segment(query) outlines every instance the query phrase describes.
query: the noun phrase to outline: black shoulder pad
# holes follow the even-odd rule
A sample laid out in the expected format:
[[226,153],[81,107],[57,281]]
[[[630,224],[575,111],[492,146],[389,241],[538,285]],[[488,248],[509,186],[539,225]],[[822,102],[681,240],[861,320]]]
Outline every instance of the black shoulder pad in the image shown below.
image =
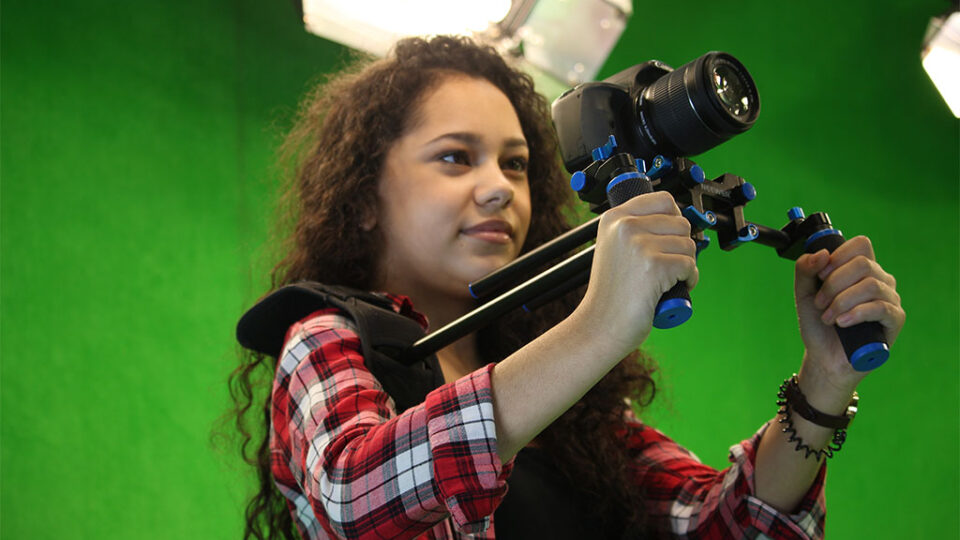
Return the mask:
[[443,375],[435,356],[424,359],[413,359],[402,363],[396,360],[400,353],[425,334],[417,322],[394,311],[390,300],[379,295],[339,286],[330,286],[315,282],[301,282],[278,289],[261,300],[241,317],[237,327],[237,340],[246,348],[275,357],[279,357],[288,328],[311,313],[327,307],[336,307],[346,312],[356,324],[364,356],[364,363],[394,400],[398,412],[423,401],[427,393],[443,383]]
[[284,286],[266,296],[246,312],[238,322],[236,333],[238,342],[244,347],[276,358],[281,351],[286,333],[290,326],[313,312],[329,307],[338,307],[345,309],[343,304],[351,298],[361,298],[370,304],[379,303],[384,309],[390,309],[390,301],[373,294],[354,290],[344,287],[335,287],[307,281]]

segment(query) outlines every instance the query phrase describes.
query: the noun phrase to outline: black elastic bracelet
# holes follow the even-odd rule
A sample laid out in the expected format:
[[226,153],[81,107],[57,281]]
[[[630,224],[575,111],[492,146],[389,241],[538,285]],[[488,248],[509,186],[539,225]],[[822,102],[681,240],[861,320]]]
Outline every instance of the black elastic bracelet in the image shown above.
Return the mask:
[[[778,412],[784,416],[777,421],[787,426],[781,430],[789,435],[788,442],[796,442],[795,451],[805,451],[804,459],[815,453],[818,461],[824,458],[831,458],[835,452],[841,449],[846,439],[846,429],[856,414],[859,399],[859,395],[855,392],[847,408],[846,414],[842,416],[828,415],[810,406],[799,387],[796,373],[782,383],[777,394],[778,398],[777,404],[780,408]],[[831,428],[835,430],[831,443],[826,448],[818,450],[812,449],[797,436],[790,410],[796,411],[801,416],[811,422],[821,426]]]

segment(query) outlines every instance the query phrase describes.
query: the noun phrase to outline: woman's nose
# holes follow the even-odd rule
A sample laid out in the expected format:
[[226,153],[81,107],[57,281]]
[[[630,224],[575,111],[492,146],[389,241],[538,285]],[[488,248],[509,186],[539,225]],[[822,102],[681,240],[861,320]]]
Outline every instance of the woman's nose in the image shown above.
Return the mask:
[[486,167],[480,172],[475,191],[475,199],[478,205],[483,206],[488,206],[505,207],[513,200],[514,194],[514,187],[512,182],[505,175],[502,169],[497,164],[496,166]]

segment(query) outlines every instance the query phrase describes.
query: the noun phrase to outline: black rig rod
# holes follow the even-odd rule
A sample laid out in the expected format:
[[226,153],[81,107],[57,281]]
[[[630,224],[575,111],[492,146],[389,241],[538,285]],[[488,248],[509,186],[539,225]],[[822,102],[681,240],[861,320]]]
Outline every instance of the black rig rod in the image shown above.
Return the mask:
[[591,240],[596,239],[600,215],[589,221],[563,234],[516,259],[508,264],[469,285],[469,290],[474,297],[481,300],[494,294],[514,286],[524,280],[538,268]]
[[452,322],[420,339],[402,353],[401,361],[425,358],[464,336],[489,324],[498,318],[529,301],[549,292],[554,288],[562,285],[581,272],[589,270],[593,261],[594,246],[590,246],[582,251],[466,314]]
[[522,306],[525,311],[531,312],[548,303],[588,283],[591,272],[591,268],[587,268],[546,293],[526,303]]

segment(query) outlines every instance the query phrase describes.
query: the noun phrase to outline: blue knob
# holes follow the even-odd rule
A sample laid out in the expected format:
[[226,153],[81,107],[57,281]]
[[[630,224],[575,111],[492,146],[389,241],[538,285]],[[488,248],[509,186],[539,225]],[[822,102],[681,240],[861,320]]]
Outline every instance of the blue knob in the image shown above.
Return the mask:
[[612,155],[613,151],[617,146],[616,136],[610,135],[607,143],[594,149],[591,154],[594,160],[600,160],[609,158]]
[[657,155],[653,160],[652,166],[646,173],[649,178],[654,179],[659,178],[669,172],[673,168],[673,163],[665,157],[661,155]]
[[712,211],[699,212],[694,206],[690,205],[681,210],[682,215],[695,227],[698,229],[706,229],[711,228],[716,225],[717,221],[716,215]]
[[694,166],[690,168],[689,173],[691,179],[698,184],[702,184],[705,180],[705,174],[702,168],[698,165],[694,165]]
[[836,229],[830,228],[826,228],[828,229],[823,229],[816,232],[807,238],[804,245],[805,250],[810,246],[816,241],[823,237],[831,235],[835,235],[839,236],[842,243],[842,231]]
[[729,242],[727,247],[722,248],[728,250],[732,249],[749,242],[756,240],[759,236],[759,229],[753,224],[749,224],[738,231],[738,237]]
[[577,192],[580,192],[586,187],[587,179],[586,175],[581,171],[576,171],[571,177],[570,181],[570,185],[573,190]]
[[755,199],[757,194],[755,187],[749,182],[745,182],[740,188],[741,192],[743,196],[747,201],[751,201]]
[[793,220],[806,218],[803,209],[800,207],[794,207],[789,209],[787,215],[788,213],[788,219]]
[[644,180],[649,181],[644,175],[638,172],[634,171],[628,171],[617,176],[612,180],[608,184],[606,188],[608,195],[612,189],[617,185],[625,181],[638,178]]
[[857,371],[869,371],[874,369],[885,363],[888,358],[890,353],[889,348],[885,342],[873,342],[862,346],[853,353],[849,359],[853,368]]
[[653,326],[659,329],[666,329],[673,328],[687,321],[692,316],[692,305],[689,300],[682,298],[675,298],[663,301],[656,307]]
[[709,247],[710,241],[710,237],[704,235],[703,239],[696,241],[696,255],[698,256],[700,252]]

